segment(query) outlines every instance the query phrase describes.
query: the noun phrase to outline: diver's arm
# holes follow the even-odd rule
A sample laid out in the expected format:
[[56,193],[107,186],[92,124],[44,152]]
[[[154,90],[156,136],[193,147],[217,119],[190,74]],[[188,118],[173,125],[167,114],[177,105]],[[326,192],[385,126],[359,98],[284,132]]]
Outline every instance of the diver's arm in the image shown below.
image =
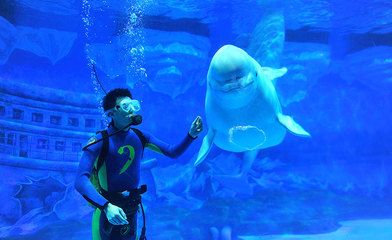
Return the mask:
[[176,158],[182,154],[189,146],[202,130],[202,122],[200,117],[198,116],[193,122],[190,130],[180,143],[176,145],[171,145],[160,140],[151,135],[145,134],[147,141],[146,147],[152,150],[165,155],[171,158]]
[[182,154],[189,146],[195,138],[192,138],[188,133],[179,144],[176,145],[172,145],[165,142],[151,135],[149,135],[145,134],[146,138],[148,141],[146,145],[146,148],[172,158],[176,158]]
[[80,160],[78,171],[75,182],[75,189],[89,202],[96,207],[102,210],[107,206],[108,201],[100,194],[98,192],[93,185],[89,179],[92,171],[95,160],[98,154],[94,151],[88,150],[84,151]]

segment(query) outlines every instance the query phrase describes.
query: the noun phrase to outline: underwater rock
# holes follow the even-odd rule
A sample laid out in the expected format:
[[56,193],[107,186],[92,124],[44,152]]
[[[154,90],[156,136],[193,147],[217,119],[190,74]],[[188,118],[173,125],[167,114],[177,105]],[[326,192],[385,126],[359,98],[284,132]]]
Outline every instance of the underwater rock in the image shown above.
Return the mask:
[[289,104],[302,101],[307,95],[308,90],[317,83],[318,79],[329,71],[330,59],[329,47],[327,45],[311,43],[296,43],[286,42],[281,59],[283,65],[287,66],[289,72],[275,83],[278,90],[281,103],[284,106],[288,106]]
[[244,186],[243,183],[236,180],[230,182],[222,180],[227,176],[227,177],[235,175],[239,173],[242,160],[238,154],[226,152],[223,152],[211,159],[207,160],[206,164],[201,165],[196,168],[189,186],[188,187],[187,192],[194,197],[202,199],[217,198],[232,198],[241,193],[238,189],[247,188],[253,189],[255,185],[255,181]]
[[53,222],[58,220],[57,216],[52,212],[46,212],[44,208],[35,208],[30,211],[24,215],[12,226],[0,227],[0,238],[5,238],[15,236],[22,236],[32,234],[37,232],[45,228],[53,223]]
[[[21,202],[16,198],[14,196],[19,189],[19,187],[14,185],[9,179],[8,181],[8,176],[10,175],[10,171],[6,172],[7,171],[3,168],[0,169],[0,174],[3,178],[3,182],[0,185],[0,194],[2,202],[7,204],[0,204],[0,226],[8,226],[12,224],[18,220],[22,215],[22,211]],[[14,181],[17,179],[11,177]]]
[[[19,183],[19,188],[16,192],[14,197],[17,201],[16,205],[12,203],[16,201],[10,201],[5,205],[12,204],[16,208],[12,210],[17,214],[19,211],[18,221],[10,222],[0,229],[0,237],[6,237],[26,235],[33,234],[47,227],[55,221],[58,221],[59,219],[54,210],[58,202],[64,199],[66,186],[61,181],[50,175],[48,176],[36,179],[28,177],[26,182]],[[73,212],[68,209],[69,213]],[[72,206],[74,210],[76,206]]]
[[22,211],[21,204],[19,200],[11,196],[10,196],[2,191],[0,191],[0,193],[2,197],[2,202],[7,203],[5,204],[1,204],[0,207],[0,226],[7,226],[12,224],[13,223],[22,216]]
[[[87,114],[95,115],[99,115],[100,111],[97,108],[96,96],[94,94],[82,93],[75,94],[75,91],[70,91],[58,89],[54,90],[54,88],[37,85],[33,85],[19,81],[1,78],[0,83],[0,91],[4,92],[9,94],[16,95],[24,99],[29,99],[41,102],[42,106],[45,106],[45,103],[52,103],[62,105],[62,110],[70,112],[75,111],[73,107],[84,107],[83,111]],[[81,134],[81,132],[75,132],[75,136],[79,135],[80,138],[89,138],[85,134]],[[7,161],[5,158],[3,161]]]
[[[159,0],[155,1],[151,1],[149,7],[145,9],[146,14],[160,16],[166,16],[175,19],[189,18],[192,19],[202,19],[204,22],[209,20],[205,18],[211,18],[208,13],[209,8],[210,4],[209,2],[200,1],[196,2],[197,1],[191,1],[187,0],[179,2],[175,0]],[[170,11],[167,10],[170,9]]]
[[190,197],[184,197],[180,195],[177,195],[171,192],[166,192],[160,194],[164,201],[165,205],[169,206],[180,207],[184,209],[191,210],[196,210],[200,208],[203,204],[203,201]]
[[[319,31],[328,31],[331,29],[339,29],[346,33],[388,33],[392,31],[391,25],[390,6],[386,6],[387,2],[383,1],[366,1],[359,3],[348,4],[348,2],[343,2],[335,1],[333,2],[324,0],[315,2],[310,2],[303,0],[292,0],[290,1],[286,1],[284,5],[286,22],[286,29],[302,29],[300,28],[316,29]],[[301,8],[301,12],[297,10]]]
[[192,179],[189,184],[186,191],[188,195],[201,199],[208,199],[212,197],[223,198],[228,197],[230,198],[235,196],[236,192],[233,191],[222,186],[222,184],[216,181],[215,176],[218,175],[232,175],[238,173],[241,160],[235,154],[229,153],[220,153],[219,155],[210,160],[207,160],[205,164],[196,167],[192,175]]
[[345,80],[351,83],[357,81],[358,81],[367,86],[378,91],[383,92],[389,93],[392,88],[392,47],[386,46],[377,46],[379,47],[374,47],[350,54],[345,57],[343,61],[337,62],[333,65],[336,67],[340,66],[337,70],[341,77]]
[[0,16],[0,65],[5,64],[7,61],[10,55],[13,51],[17,43],[18,36],[18,32],[16,28],[4,18]]
[[[388,216],[391,212],[392,208],[388,203],[389,199],[371,198],[367,198],[357,194],[343,194],[328,190],[320,190],[314,186],[307,186],[302,189],[293,189],[287,186],[283,188],[275,190],[265,189],[261,192],[256,193],[252,198],[245,199],[240,197],[215,199],[210,199],[204,203],[202,208],[197,211],[193,211],[185,218],[181,222],[184,228],[196,225],[203,229],[210,229],[212,225],[219,230],[223,223],[228,225],[234,230],[236,234],[244,236],[246,235],[263,236],[266,234],[284,233],[301,234],[315,234],[335,231],[340,227],[338,223],[339,219],[349,219],[365,217],[369,217],[369,212],[374,216]],[[204,239],[211,239],[206,237]]]
[[8,58],[14,49],[21,49],[32,53],[38,56],[47,58],[54,64],[68,54],[72,47],[77,37],[77,33],[45,28],[36,28],[17,26],[16,27],[0,16],[0,28],[1,32],[0,39],[0,48],[2,53],[0,56],[0,64],[3,64],[7,62]]
[[285,240],[283,239],[292,240],[331,240],[329,239],[338,240],[344,240],[348,239],[352,240],[375,239],[392,239],[392,219],[369,219],[363,220],[356,220],[346,221],[340,222],[341,227],[337,230],[332,232],[327,233],[311,234],[293,234],[271,235],[249,236],[239,236],[239,239],[244,240]]
[[[145,49],[146,49],[146,56],[151,58],[156,57],[167,55],[173,55],[177,54],[180,55],[182,54],[189,57],[192,57],[200,61],[203,60],[207,60],[207,55],[208,45],[208,41],[206,46],[199,46],[200,43],[196,43],[195,40],[191,42],[187,42],[183,40],[181,42],[178,38],[179,42],[163,43],[156,43],[153,45],[147,45]],[[179,62],[179,60],[175,58],[171,57],[171,61],[167,61],[167,57],[165,61],[158,61],[163,64],[170,63]],[[163,38],[167,34],[161,33]],[[186,64],[188,63],[183,63]]]
[[285,35],[284,16],[281,10],[274,10],[272,13],[268,10],[264,10],[269,13],[264,15],[256,26],[252,33],[247,52],[258,62],[263,66],[273,67],[278,68],[280,67],[280,62],[281,54],[283,50]]
[[253,192],[254,185],[248,181],[249,176],[247,172],[244,177],[245,181],[241,181],[237,178],[233,178],[233,176],[237,176],[240,172],[240,167],[244,161],[236,154],[232,153],[222,153],[213,159],[214,163],[211,163],[212,171],[211,178],[211,182],[212,190],[211,197],[216,198],[232,198],[239,195],[247,195],[248,191]]
[[52,29],[45,28],[41,28],[37,29],[28,27],[17,27],[19,34],[18,42],[16,48],[31,52],[38,56],[44,57],[50,60],[54,64],[63,58],[68,55],[77,37],[77,33],[73,32],[68,32]]
[[207,164],[205,164],[201,166],[196,168],[192,176],[192,179],[186,190],[187,195],[195,197],[199,199],[209,199],[214,192],[213,187],[211,181],[212,168]]
[[259,161],[257,161],[253,164],[252,169],[258,171],[258,172],[273,171],[280,167],[286,166],[284,165],[286,164],[282,162],[278,159],[272,159],[268,157],[264,157],[266,158],[263,158]]
[[[208,63],[208,53],[210,46],[209,40],[207,38],[186,33],[178,33],[153,30],[147,30],[146,35],[145,58],[148,75],[147,83],[153,90],[167,95],[174,99],[179,95],[184,93],[196,83],[201,83],[205,78],[204,72]],[[152,35],[151,38],[147,36]]]
[[157,193],[160,195],[168,192],[179,193],[183,192],[191,182],[193,171],[193,169],[190,164],[186,165],[176,164],[166,167],[157,167],[151,170],[152,174],[154,177],[157,190]]
[[277,189],[281,189],[285,187],[284,184],[283,180],[281,176],[275,173],[261,173],[258,177],[254,176],[251,176],[251,178],[255,184],[254,187],[254,191],[257,192],[267,189],[271,189],[275,190]]
[[130,46],[134,37],[135,36],[124,34],[115,37],[108,43],[92,43],[87,46],[87,51],[90,58],[95,62],[97,67],[105,73],[109,78],[113,79],[120,76],[125,76],[126,84],[132,88],[138,81],[144,81],[154,91],[162,93],[174,98],[185,92],[194,84],[200,82],[204,78],[202,68],[207,65],[207,56],[210,44],[207,38],[205,38],[186,33],[171,33],[155,30],[145,30],[143,37],[147,39],[145,46]]
[[60,15],[75,15],[79,14],[79,9],[77,8],[78,4],[78,0],[48,0],[42,1],[32,0],[34,1],[28,0],[20,0],[16,2],[22,6],[20,7],[25,7],[40,11],[41,12],[50,13],[54,13]]
[[149,200],[153,202],[156,200],[157,194],[155,180],[151,170],[157,166],[158,162],[156,158],[153,158],[149,159],[143,159],[141,163],[141,174],[140,179],[141,184],[146,184],[148,187],[148,191],[143,196],[144,200]]
[[230,199],[242,194],[235,189],[246,188],[253,189],[255,193],[267,189],[282,189],[285,184],[293,184],[290,179],[286,179],[284,175],[273,172],[278,169],[282,170],[282,167],[286,165],[278,160],[273,160],[267,157],[255,162],[246,178],[250,180],[249,181],[246,186],[241,185],[243,182],[234,181],[229,183],[226,181],[221,181],[221,178],[238,174],[240,171],[240,167],[242,160],[240,154],[226,152],[222,152],[211,160],[207,160],[207,164],[196,168],[193,176],[187,191],[193,196],[201,199],[206,198],[225,198]]
[[14,197],[21,201],[22,209],[22,213],[24,214],[34,209],[38,208],[42,208],[46,212],[52,212],[54,207],[56,203],[64,197],[66,186],[61,182],[51,176],[48,176],[43,178],[37,179],[27,178],[27,183],[20,183],[20,187],[18,191]]
[[238,154],[234,153],[226,152],[222,152],[224,153],[221,153],[213,159],[209,160],[209,162],[211,165],[213,169],[213,174],[218,174],[231,175],[239,173],[240,169],[240,165],[242,161],[242,160]]
[[[172,65],[172,66],[159,69],[154,78],[150,83],[149,85],[153,91],[165,93],[169,89],[173,89],[172,95],[174,98],[183,92],[180,88],[176,87],[178,83],[182,82],[183,73],[175,66]],[[153,83],[158,83],[156,84]]]
[[[302,0],[294,0],[290,1],[286,1],[284,6],[285,10],[285,20],[287,29],[298,29],[302,27],[309,27],[321,29],[328,29],[331,24],[331,18],[333,17],[333,13],[331,7],[331,2],[324,0],[316,2],[309,4],[309,2]],[[299,8],[302,11],[298,11]]]
[[74,220],[81,219],[92,212],[93,208],[87,204],[85,199],[75,190],[73,183],[68,185],[63,198],[55,203],[53,210],[59,219],[64,220]]

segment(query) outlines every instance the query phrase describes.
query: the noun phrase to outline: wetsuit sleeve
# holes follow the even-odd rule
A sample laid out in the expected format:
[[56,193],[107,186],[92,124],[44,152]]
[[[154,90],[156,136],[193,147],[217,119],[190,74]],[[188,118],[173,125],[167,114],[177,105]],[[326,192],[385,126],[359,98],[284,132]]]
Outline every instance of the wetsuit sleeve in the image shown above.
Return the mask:
[[159,139],[148,133],[143,133],[147,141],[147,143],[145,147],[149,149],[169,157],[172,158],[176,158],[182,154],[197,137],[195,138],[191,137],[188,133],[179,144],[175,145],[172,145],[165,142]]
[[99,154],[102,146],[102,142],[96,144],[91,146],[84,151],[81,157],[77,174],[75,181],[75,189],[89,202],[93,205],[98,208],[103,209],[105,205],[108,201],[100,194],[98,192],[90,181],[90,177],[94,166],[95,161]]

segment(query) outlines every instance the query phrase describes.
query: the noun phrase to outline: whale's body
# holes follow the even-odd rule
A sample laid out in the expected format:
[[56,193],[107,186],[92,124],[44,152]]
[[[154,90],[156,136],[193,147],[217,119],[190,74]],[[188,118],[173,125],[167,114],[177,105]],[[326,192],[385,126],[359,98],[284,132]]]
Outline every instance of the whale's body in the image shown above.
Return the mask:
[[[258,149],[262,149],[277,145],[282,142],[286,133],[286,128],[278,121],[277,114],[281,114],[281,109],[274,86],[271,80],[266,76],[261,67],[256,61],[250,59],[254,73],[251,73],[254,81],[250,85],[233,93],[228,92],[224,93],[216,91],[209,86],[207,88],[206,101],[205,99],[206,118],[209,130],[215,132],[214,139],[214,144],[222,149],[233,152],[241,152]],[[284,70],[276,70],[283,75]]]
[[275,69],[261,66],[258,62],[241,49],[232,45],[225,45],[216,52],[211,61],[207,77],[207,89],[205,102],[206,118],[208,129],[208,133],[204,138],[195,165],[200,164],[207,156],[213,144],[224,150],[232,152],[246,152],[244,167],[242,174],[246,174],[256,157],[258,150],[274,146],[280,144],[283,140],[287,130],[296,135],[306,137],[311,136],[289,116],[283,114],[281,106],[274,85],[273,80],[284,75],[287,71],[287,68]]

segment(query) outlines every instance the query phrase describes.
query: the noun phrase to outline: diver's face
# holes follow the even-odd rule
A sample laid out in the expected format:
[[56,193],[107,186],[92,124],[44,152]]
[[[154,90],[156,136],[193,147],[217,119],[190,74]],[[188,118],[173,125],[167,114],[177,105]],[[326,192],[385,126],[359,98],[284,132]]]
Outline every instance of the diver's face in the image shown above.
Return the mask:
[[111,116],[115,125],[117,128],[121,128],[131,123],[132,117],[135,113],[136,112],[140,110],[140,107],[139,102],[128,97],[118,97],[116,100],[116,105],[111,111]]

